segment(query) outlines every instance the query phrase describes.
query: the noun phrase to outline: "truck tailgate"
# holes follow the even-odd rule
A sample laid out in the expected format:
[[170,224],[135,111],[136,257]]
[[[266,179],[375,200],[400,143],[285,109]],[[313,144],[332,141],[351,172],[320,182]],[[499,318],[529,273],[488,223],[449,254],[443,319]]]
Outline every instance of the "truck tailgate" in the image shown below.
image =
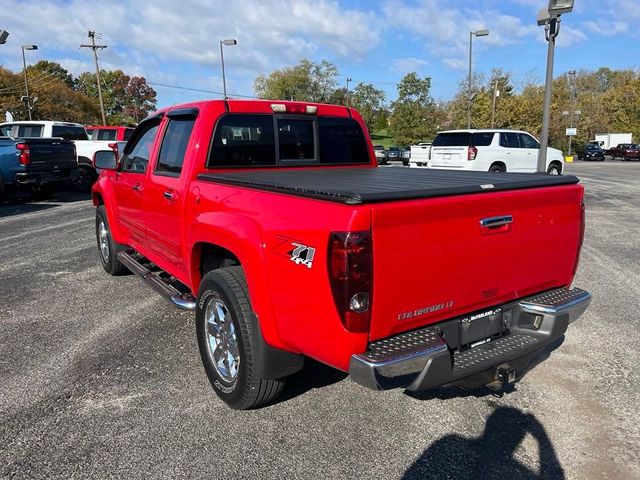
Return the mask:
[[55,169],[64,169],[73,168],[77,166],[76,150],[73,141],[54,138],[28,138],[30,139],[18,140],[15,143],[27,143],[30,155],[30,163],[27,169],[32,172]]
[[[370,340],[385,338],[394,334],[486,308],[552,288],[569,284],[574,274],[579,243],[583,188],[576,184],[477,194],[459,195],[407,201],[371,204],[374,257],[374,287]],[[498,222],[498,226],[482,226],[480,221]]]

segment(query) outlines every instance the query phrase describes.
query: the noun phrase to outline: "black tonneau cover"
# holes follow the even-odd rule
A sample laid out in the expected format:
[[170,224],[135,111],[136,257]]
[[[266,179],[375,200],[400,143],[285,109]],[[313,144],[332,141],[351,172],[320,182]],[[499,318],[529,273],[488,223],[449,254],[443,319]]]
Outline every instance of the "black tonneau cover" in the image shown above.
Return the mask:
[[353,205],[396,200],[404,200],[473,193],[491,192],[540,187],[573,184],[578,183],[578,178],[568,175],[555,176],[544,174],[483,172],[404,168],[371,167],[355,168],[335,168],[326,167],[319,169],[302,169],[224,172],[199,174],[198,179],[207,181],[288,194]]

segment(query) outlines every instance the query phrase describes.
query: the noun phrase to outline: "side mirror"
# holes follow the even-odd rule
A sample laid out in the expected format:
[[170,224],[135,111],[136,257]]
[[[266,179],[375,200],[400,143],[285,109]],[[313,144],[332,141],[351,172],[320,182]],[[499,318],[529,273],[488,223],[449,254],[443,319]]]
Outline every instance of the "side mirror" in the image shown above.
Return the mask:
[[117,158],[115,152],[112,150],[101,150],[95,152],[93,160],[93,165],[95,169],[102,170],[117,170]]

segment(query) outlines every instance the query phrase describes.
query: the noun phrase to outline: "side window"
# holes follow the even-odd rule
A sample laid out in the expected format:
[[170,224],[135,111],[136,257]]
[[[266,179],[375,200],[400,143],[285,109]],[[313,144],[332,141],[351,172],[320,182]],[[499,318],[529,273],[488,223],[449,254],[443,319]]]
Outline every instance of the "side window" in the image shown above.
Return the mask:
[[146,172],[154,142],[159,126],[159,121],[156,120],[149,123],[144,130],[141,131],[130,148],[128,144],[125,154],[122,159],[121,164],[121,171],[140,173]]
[[156,172],[160,172],[179,175],[181,172],[185,154],[194,124],[195,118],[179,117],[170,119],[165,133],[160,151],[156,168]]
[[493,143],[494,133],[492,132],[477,132],[473,134],[472,141],[472,145],[477,147],[478,146],[489,146]]
[[314,124],[313,120],[299,119],[278,119],[278,133],[280,152],[280,159],[285,161],[290,160],[315,160]]
[[521,133],[517,135],[519,135],[520,141],[522,148],[533,149],[539,149],[539,144],[534,138],[529,135],[524,133]]
[[124,141],[128,141],[130,138],[134,130],[133,128],[126,128],[124,131],[124,135],[123,139]]
[[223,116],[218,122],[215,130],[213,143],[207,163],[207,168],[264,166],[274,166],[276,162],[276,155],[273,119],[273,115],[249,115],[233,114]]
[[500,139],[500,146],[507,148],[520,148],[520,146],[517,133],[510,132],[500,133],[501,138]]

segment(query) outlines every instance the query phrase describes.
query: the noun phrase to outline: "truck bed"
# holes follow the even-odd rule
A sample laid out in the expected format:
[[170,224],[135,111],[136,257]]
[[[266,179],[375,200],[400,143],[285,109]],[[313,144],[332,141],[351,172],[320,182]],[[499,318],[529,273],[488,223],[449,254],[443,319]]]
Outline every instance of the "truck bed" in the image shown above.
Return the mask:
[[383,168],[329,168],[325,167],[317,170],[301,169],[262,171],[245,171],[218,173],[205,173],[198,176],[200,180],[276,192],[352,205],[398,200],[439,197],[453,195],[514,190],[561,185],[575,184],[580,181],[572,175],[553,176],[544,174],[433,170],[429,169]]

